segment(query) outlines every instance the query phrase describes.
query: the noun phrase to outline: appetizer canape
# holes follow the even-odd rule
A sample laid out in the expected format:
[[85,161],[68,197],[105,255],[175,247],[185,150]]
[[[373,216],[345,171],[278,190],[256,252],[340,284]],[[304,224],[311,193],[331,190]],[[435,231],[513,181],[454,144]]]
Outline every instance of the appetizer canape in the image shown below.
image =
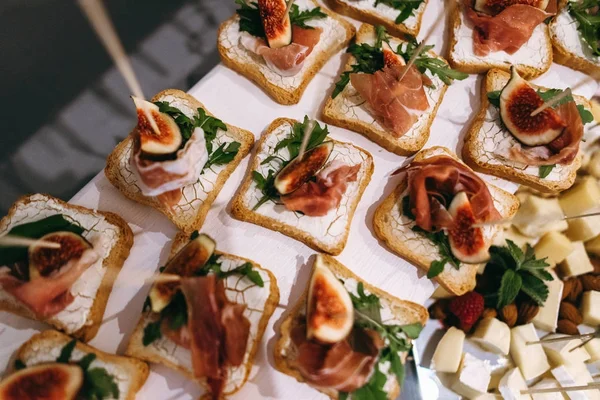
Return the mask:
[[494,68],[507,71],[511,65],[516,65],[519,73],[525,77],[530,78],[540,75],[549,69],[552,62],[552,46],[548,27],[544,22],[556,13],[558,0],[510,0],[506,1],[488,0],[451,0],[452,8],[449,30],[450,38],[449,62],[454,68],[469,73],[482,73]]
[[598,40],[600,31],[599,4],[597,0],[572,1],[566,0],[560,0],[560,10],[557,16],[550,24],[550,31],[553,47],[553,58],[556,62],[586,73],[592,76],[596,79],[600,79],[600,41]]
[[580,144],[584,135],[584,124],[593,120],[588,101],[580,96],[570,96],[532,117],[531,114],[546,101],[559,94],[561,90],[538,87],[528,82],[519,75],[517,68],[513,67],[510,74],[495,69],[488,72],[482,84],[481,107],[466,136],[462,152],[465,162],[475,169],[529,186],[544,192],[557,192],[570,187],[575,180],[576,172],[581,165]]
[[410,155],[421,149],[428,140],[430,127],[449,84],[455,79],[464,79],[468,75],[451,69],[443,58],[436,55],[432,50],[432,46],[427,46],[401,81],[397,80],[402,76],[406,64],[418,46],[417,42],[398,39],[388,36],[384,27],[363,24],[357,34],[357,43],[352,45],[347,49],[350,56],[344,72],[337,83],[331,97],[327,100],[323,112],[323,121],[361,133],[388,150],[401,155]]
[[247,380],[269,319],[279,301],[279,292],[276,280],[272,273],[247,259],[216,251],[216,244],[209,236],[195,232],[190,236],[179,233],[174,240],[170,259],[162,272],[164,279],[158,279],[152,287],[141,318],[130,340],[126,353],[130,356],[172,368],[195,380],[206,389],[211,398],[218,399],[238,391]]
[[315,258],[308,287],[282,324],[280,330],[280,337],[275,348],[275,364],[277,369],[311,386],[333,399],[396,399],[400,392],[404,375],[404,364],[408,353],[412,347],[411,340],[418,337],[427,318],[427,311],[418,304],[398,299],[366,283],[332,257],[318,254]]
[[[83,341],[89,341],[95,336],[100,326],[113,283],[133,245],[133,234],[126,222],[118,216],[109,212],[96,211],[79,206],[72,205],[47,195],[35,194],[19,199],[0,222],[0,236],[8,235],[32,239],[40,239],[44,242],[27,247],[0,247],[0,309],[29,318],[45,322]],[[48,243],[59,243],[59,248],[47,248]]]
[[148,365],[141,361],[132,358],[108,354],[56,331],[45,331],[35,335],[21,346],[17,352],[12,373],[0,382],[0,398],[7,400],[45,399],[50,400],[102,400],[106,399],[125,400],[134,400],[138,392],[148,377],[149,371]]
[[258,143],[257,151],[251,163],[249,171],[232,204],[232,215],[238,219],[251,222],[282,233],[319,250],[332,254],[339,254],[345,246],[354,212],[373,172],[373,157],[364,150],[349,143],[339,142],[330,138],[327,125],[322,126],[315,122],[306,151],[300,158],[299,151],[305,132],[311,123],[306,116],[303,122],[281,118],[272,122]]
[[259,0],[255,2],[236,0],[239,7],[236,15],[221,25],[218,36],[218,49],[224,64],[253,81],[277,102],[281,104],[294,104],[298,103],[306,87],[317,73],[332,56],[347,45],[354,35],[355,29],[351,24],[327,10],[319,7],[317,2],[312,0],[296,0],[286,16],[287,4],[286,0]]
[[390,196],[376,210],[373,223],[377,236],[399,255],[425,271],[430,279],[434,278],[447,290],[456,295],[464,294],[475,287],[477,269],[489,259],[489,248],[502,227],[492,225],[475,228],[474,224],[497,221],[515,215],[519,204],[518,199],[511,194],[486,183],[447,149],[442,147],[432,147],[417,154],[413,162],[402,169],[407,175]]
[[401,36],[405,34],[413,36],[417,36],[419,32],[422,19],[428,0],[412,0],[408,1],[386,0],[327,0],[326,2],[335,11],[361,21],[375,25],[383,25],[388,31],[397,36]]
[[[170,89],[159,93],[149,102],[134,97],[138,118],[138,124],[127,138],[118,145],[108,158],[105,173],[110,182],[129,198],[140,203],[151,206],[164,214],[180,229],[189,233],[201,226],[213,202],[230,175],[249,152],[254,142],[254,137],[252,133],[227,124],[213,116],[193,97],[179,90]],[[159,132],[155,133],[145,113],[150,111],[158,126]]]

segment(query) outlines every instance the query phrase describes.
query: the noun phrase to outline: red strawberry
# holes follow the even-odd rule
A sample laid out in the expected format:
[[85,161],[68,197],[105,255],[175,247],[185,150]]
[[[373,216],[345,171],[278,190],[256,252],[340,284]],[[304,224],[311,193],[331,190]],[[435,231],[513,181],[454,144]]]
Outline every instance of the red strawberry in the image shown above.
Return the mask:
[[459,326],[463,331],[468,332],[479,319],[483,312],[484,308],[484,300],[482,295],[476,292],[469,292],[461,296],[454,298],[450,303],[449,308],[450,312],[456,316],[460,321]]

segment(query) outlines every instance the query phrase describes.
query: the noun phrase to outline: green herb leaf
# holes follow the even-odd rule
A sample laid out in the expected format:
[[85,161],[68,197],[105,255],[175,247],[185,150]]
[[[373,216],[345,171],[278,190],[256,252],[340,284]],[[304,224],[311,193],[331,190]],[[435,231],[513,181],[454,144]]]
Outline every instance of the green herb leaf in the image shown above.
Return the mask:
[[[544,101],[545,102],[562,93],[564,91],[560,89],[550,89],[543,91],[538,88],[537,92]],[[583,124],[592,123],[594,119],[591,112],[585,109],[584,105],[576,105],[579,113],[582,120]],[[571,101],[575,101],[573,97],[569,95],[562,99],[557,103],[552,106],[552,108],[556,108],[561,105],[567,103]]]
[[56,361],[58,363],[69,363],[72,353],[76,346],[77,341],[74,339],[69,342],[62,348],[59,356]]
[[347,400],[349,397],[349,393],[343,392],[339,392],[338,395],[338,400]]
[[200,235],[198,230],[194,230],[191,234],[190,237],[190,241],[192,241],[198,238]]
[[498,294],[498,298],[497,309],[501,309],[505,306],[509,304],[513,303],[522,287],[522,280],[521,275],[513,270],[507,270],[504,274],[502,278],[500,288]]
[[395,24],[400,24],[405,21],[410,17],[415,15],[415,11],[420,7],[424,0],[375,0],[374,6],[376,7],[380,4],[384,4],[401,12],[398,15],[395,20]]
[[212,272],[221,280],[233,275],[243,275],[259,287],[264,287],[264,282],[259,272],[255,270],[253,264],[248,261],[240,266],[227,271],[222,271],[222,264],[219,260],[222,255],[213,254],[203,267],[194,274],[200,276],[205,276]]
[[318,7],[300,12],[299,8],[295,3],[291,8],[289,13],[291,24],[306,29],[315,29],[305,23],[311,20],[327,18],[327,14],[323,13],[320,7]]
[[442,259],[444,260],[437,260],[433,261],[430,263],[430,267],[427,272],[427,277],[428,279],[432,279],[439,275],[441,273],[442,273],[446,264],[446,259]]
[[599,41],[600,33],[600,15],[591,12],[592,9],[598,6],[598,0],[584,0],[582,1],[570,1],[568,4],[568,9],[570,14],[577,22],[577,28],[581,37],[587,44],[593,55],[600,56],[600,45]]
[[82,390],[83,398],[93,400],[100,400],[110,398],[119,398],[119,389],[113,376],[108,373],[105,368],[95,368],[86,370],[84,384]]
[[423,235],[435,244],[438,249],[440,260],[434,260],[431,264],[428,273],[428,277],[430,276],[434,277],[441,273],[445,264],[449,263],[457,269],[460,267],[460,261],[454,255],[451,250],[448,237],[443,231],[433,232],[428,232],[415,225],[412,230]]
[[492,91],[487,93],[487,96],[489,103],[498,108],[500,107],[500,102],[501,90],[496,90],[498,91]]
[[20,359],[16,359],[14,363],[14,369],[17,371],[24,369],[27,367],[25,363],[21,360]]
[[367,295],[364,291],[364,286],[362,282],[359,282],[357,286],[357,292],[358,296],[356,296],[350,292],[349,292],[354,308],[370,318],[376,321],[381,321],[381,317],[380,312],[381,306],[379,298],[373,294]]
[[96,354],[92,353],[88,353],[80,360],[76,363],[85,371],[87,371],[92,362],[97,358]]
[[342,92],[349,82],[351,73],[363,73],[372,74],[384,68],[384,63],[383,52],[381,48],[382,44],[380,42],[377,46],[372,46],[366,43],[357,44],[355,43],[350,45],[347,51],[349,53],[355,58],[355,63],[352,65],[350,70],[346,71],[341,75],[340,79],[336,84],[335,88],[332,94],[332,98],[335,98]]
[[[435,46],[431,45],[426,45],[414,62],[415,67],[424,75],[428,70],[432,76],[436,75],[447,85],[451,85],[453,80],[465,80],[469,75],[465,73],[452,69],[444,60],[429,56],[428,52]],[[406,60],[409,60],[414,54],[420,44],[414,39],[407,43],[399,45],[396,52]]]
[[539,169],[539,177],[542,178],[542,179],[547,177],[555,167],[557,165],[553,164],[552,165],[548,165],[540,166]]
[[208,160],[204,166],[203,170],[210,168],[214,165],[226,165],[234,159],[238,153],[239,149],[241,145],[238,141],[233,141],[235,142],[223,143],[213,152],[209,156]]
[[191,119],[178,109],[172,106],[166,101],[159,101],[153,103],[159,107],[159,112],[166,114],[172,117],[175,121],[180,130],[182,137],[182,147],[190,139],[193,133],[196,126],[194,119]]
[[247,32],[252,35],[259,38],[264,38],[266,37],[259,10],[256,2],[250,2],[249,4],[244,0],[235,0],[235,3],[241,7],[235,11],[240,18],[240,32]]
[[517,245],[511,240],[507,239],[506,241],[507,245],[507,248],[511,256],[516,263],[516,268],[514,268],[518,271],[521,267],[522,263],[524,260],[524,254],[520,247]]
[[540,279],[530,274],[522,275],[522,285],[521,290],[525,293],[535,302],[540,306],[544,306],[543,305],[547,299],[549,293],[549,289],[547,285]]
[[402,198],[402,214],[412,220],[415,220],[415,217],[411,209],[410,204],[410,196],[407,195]]
[[[302,123],[295,123],[289,136],[278,143],[274,149],[276,152],[284,148],[288,149],[290,156],[289,162],[298,156],[299,151],[307,126],[310,122],[310,120],[306,115]],[[306,151],[308,151],[323,143],[329,133],[327,125],[322,126],[317,122],[315,122],[314,127],[310,135]]]
[[279,193],[274,185],[275,179],[275,172],[270,168],[266,177],[257,171],[252,171],[252,179],[256,184],[258,189],[262,192],[263,196],[257,203],[253,208],[253,212],[262,206],[262,205],[269,201],[277,202],[279,199]]
[[377,363],[372,376],[368,383],[363,386],[352,393],[352,400],[387,400],[387,393],[384,389],[385,384],[387,381],[387,377],[381,372],[379,367],[379,363]]
[[402,327],[402,331],[406,334],[408,338],[413,339],[417,339],[422,331],[424,327],[419,323],[412,323],[414,324],[403,325]]
[[161,326],[161,320],[149,323],[144,329],[143,340],[143,346],[147,346],[154,342],[162,337]]
[[209,152],[209,158],[213,150],[213,146],[218,130],[227,131],[227,125],[220,120],[214,117],[208,115],[204,109],[198,107],[197,111],[198,115],[196,116],[194,121],[195,127],[201,128],[203,130],[205,137],[208,154]]
[[577,107],[579,113],[583,123],[584,124],[592,123],[594,121],[594,117],[592,113],[585,108],[582,104],[578,104]]

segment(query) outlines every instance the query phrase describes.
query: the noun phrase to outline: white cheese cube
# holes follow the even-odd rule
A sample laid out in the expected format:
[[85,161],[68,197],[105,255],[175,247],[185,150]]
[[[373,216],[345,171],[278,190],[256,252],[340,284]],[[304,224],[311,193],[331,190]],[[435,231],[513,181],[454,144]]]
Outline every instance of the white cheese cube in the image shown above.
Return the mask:
[[445,290],[442,286],[438,286],[435,290],[432,295],[432,298],[437,299],[443,299],[455,297],[456,296],[452,294]]
[[559,311],[564,285],[563,281],[559,279],[553,271],[550,271],[554,278],[554,281],[546,281],[549,291],[547,299],[543,306],[541,306],[538,313],[534,318],[532,322],[539,329],[549,332],[556,332]]
[[501,380],[498,388],[504,400],[532,400],[531,396],[527,394],[521,394],[521,391],[528,389],[525,381],[521,373],[518,368],[514,368],[506,373]]
[[527,243],[532,243],[533,239],[520,233],[512,224],[509,228],[504,231],[504,235],[497,235],[497,237],[501,237],[502,240],[495,242],[496,245],[501,246],[506,246],[506,241],[507,239],[512,241],[516,244],[522,249],[524,249]]
[[553,198],[547,199],[531,195],[528,195],[522,203],[517,213],[513,219],[513,225],[523,234],[530,237],[537,237],[549,231],[563,231],[567,229],[568,225],[566,221],[562,219],[564,215],[557,198]]
[[590,358],[589,362],[595,362],[600,360],[600,338],[596,338],[587,342],[584,347],[590,356]]
[[461,360],[463,352],[463,348],[465,337],[465,333],[461,330],[454,327],[450,327],[438,344],[434,353],[432,360],[432,369],[438,372],[447,372],[454,373],[458,370]]
[[546,262],[552,267],[561,262],[572,252],[573,246],[570,240],[564,235],[558,232],[552,231],[554,232],[549,232],[543,235],[534,247],[536,258],[541,259],[546,258]]
[[468,399],[473,399],[486,393],[487,391],[491,375],[488,361],[481,360],[468,353],[465,353],[454,383],[452,385],[452,390]]
[[583,242],[572,242],[573,246],[573,251],[566,257],[564,261],[559,264],[559,267],[562,273],[566,277],[570,277],[585,274],[594,270],[594,268],[585,249]]
[[600,187],[596,179],[592,177],[588,177],[583,179],[573,187],[559,197],[559,202],[565,216],[574,216],[582,214],[600,205]]
[[[558,392],[554,393],[544,393],[532,394],[531,396],[533,400],[564,400],[565,396],[561,393]],[[532,389],[536,389],[557,388],[561,386],[559,384],[555,379],[545,378],[530,388]]]
[[588,253],[600,257],[600,235],[599,235],[585,243],[585,247]]
[[568,228],[566,234],[569,239],[573,241],[586,241],[591,239],[600,234],[600,216],[591,216],[593,217],[580,218],[568,220]]
[[507,324],[495,318],[483,318],[478,324],[475,331],[471,337],[472,340],[488,351],[498,354],[507,355],[510,347],[510,329]]
[[588,325],[596,327],[600,325],[600,291],[588,291],[583,293],[581,304],[581,310],[583,317],[583,322]]
[[525,380],[535,379],[550,369],[549,362],[541,344],[527,344],[530,342],[538,342],[539,338],[532,323],[515,327],[511,329],[511,333],[510,354],[516,364],[519,368]]
[[[572,365],[565,365],[552,369],[552,374],[562,387],[586,385],[594,380],[584,364],[574,364]],[[570,391],[566,392],[567,397],[572,400],[596,400],[600,399],[600,391],[596,390],[577,391]]]
[[[590,356],[587,352],[584,347],[579,347],[583,342],[579,339],[571,339],[573,340],[568,340],[556,342],[547,342],[542,344],[545,352],[551,364],[555,367],[565,365],[580,364],[590,359]],[[545,337],[544,339],[549,339],[568,336],[567,335],[557,334],[553,334]]]
[[507,357],[498,364],[491,366],[491,370],[492,369],[490,382],[488,386],[488,390],[494,390],[498,388],[501,379],[507,372],[516,367],[510,358],[511,357]]
[[485,393],[474,398],[473,400],[498,400],[498,396],[491,393]]

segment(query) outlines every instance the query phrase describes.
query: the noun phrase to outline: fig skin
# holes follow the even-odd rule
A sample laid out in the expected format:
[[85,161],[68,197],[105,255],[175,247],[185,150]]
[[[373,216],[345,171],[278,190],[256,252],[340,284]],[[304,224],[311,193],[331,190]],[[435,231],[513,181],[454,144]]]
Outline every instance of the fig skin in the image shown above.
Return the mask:
[[294,159],[279,172],[275,178],[274,186],[281,195],[285,195],[293,192],[298,189],[311,178],[316,175],[319,170],[325,165],[333,149],[333,142],[328,141],[306,152],[301,160],[298,156]]
[[29,268],[29,280],[41,277],[48,277],[63,266],[69,261],[81,257],[84,251],[92,248],[92,246],[86,239],[79,235],[72,232],[64,231],[60,231],[46,234],[39,240],[58,243],[62,246],[58,249],[45,248],[34,245],[30,247],[28,252]]
[[80,366],[76,365],[57,363],[51,363],[31,367],[18,371],[11,375],[0,383],[0,399],[5,400],[73,400],[77,398],[77,395],[83,384],[83,371]]
[[[183,139],[180,128],[172,117],[159,111],[159,107],[152,103],[138,98],[132,97],[136,106],[136,110],[138,119],[137,130],[137,136],[142,155],[149,159],[159,159],[174,154],[181,146]],[[158,134],[154,131],[144,112],[144,106],[152,116],[158,128]]]
[[287,8],[286,0],[258,0],[258,6],[265,34],[270,48],[280,48],[289,45],[292,41],[292,27],[288,12],[284,19],[284,14]]

